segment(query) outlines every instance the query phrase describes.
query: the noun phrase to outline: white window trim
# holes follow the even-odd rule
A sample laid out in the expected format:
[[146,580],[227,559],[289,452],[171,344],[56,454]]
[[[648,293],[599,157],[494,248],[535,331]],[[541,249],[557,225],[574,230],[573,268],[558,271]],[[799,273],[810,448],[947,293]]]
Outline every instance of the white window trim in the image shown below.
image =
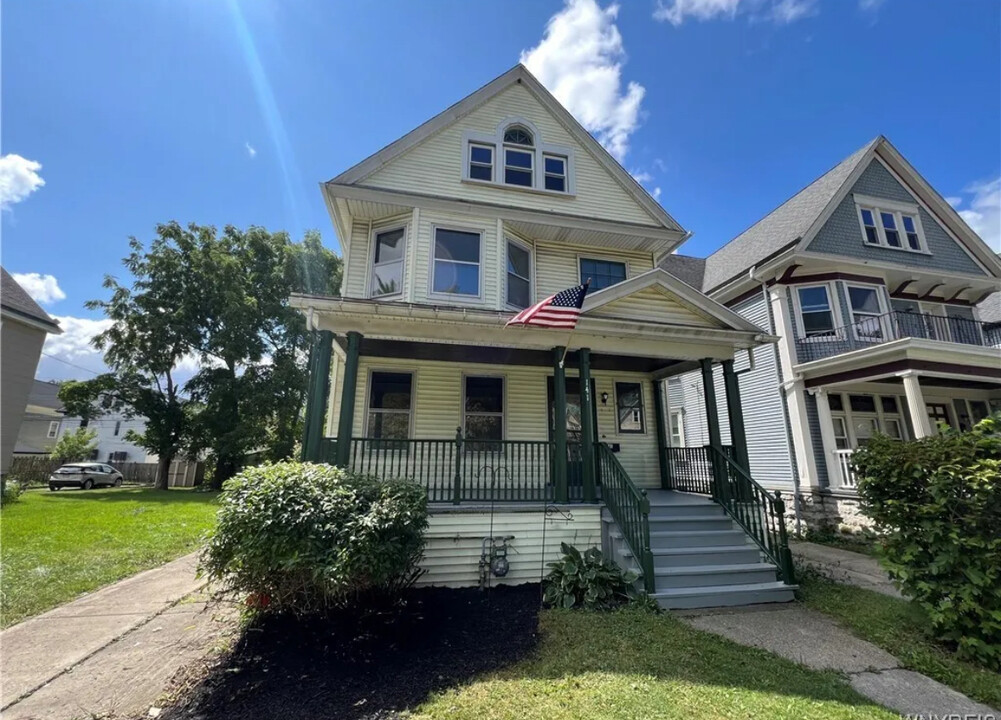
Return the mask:
[[[564,193],[567,186],[568,179],[567,174],[568,164],[568,160],[566,156],[549,153],[544,153],[542,159],[542,165],[539,167],[542,174],[542,184],[543,188],[551,192],[562,192],[545,188],[545,184],[547,176],[562,178],[564,182]],[[546,169],[545,162],[549,159],[560,160],[563,164],[564,173],[561,175],[554,173],[549,173]]]
[[534,249],[531,244],[506,234],[505,239],[503,263],[503,287],[505,306],[511,309],[525,309],[512,304],[509,300],[508,293],[508,279],[509,273],[507,267],[507,259],[508,245],[512,244],[520,248],[528,253],[529,263],[529,276],[526,278],[529,284],[529,305],[526,307],[531,307],[535,299],[535,269],[536,265],[534,255]]
[[[537,188],[537,172],[538,166],[536,154],[534,147],[518,145],[513,143],[507,143],[503,145],[504,163],[499,167],[504,176],[497,181],[507,187]],[[506,178],[508,169],[518,172],[523,172],[528,171],[531,177],[531,184],[527,186],[513,183],[507,183]],[[515,165],[508,165],[507,160],[507,151],[518,152],[529,156],[530,162],[530,167],[526,168]]]
[[[471,141],[466,144],[466,157],[465,172],[468,179],[483,182],[495,182],[497,167],[497,147],[491,143],[484,143]],[[481,179],[468,177],[470,167],[474,164],[472,160],[472,150],[474,146],[487,149],[491,152],[491,158],[490,169],[491,179],[487,181]],[[475,164],[482,167],[486,167],[485,164],[477,162]]]
[[[886,435],[886,419],[891,419],[897,421],[901,431],[901,440],[909,440],[909,434],[907,424],[904,418],[904,397],[892,394],[845,390],[835,390],[828,393],[841,395],[843,410],[831,410],[831,418],[840,417],[845,423],[846,435],[851,451],[857,450],[859,447],[854,425],[855,418],[864,419],[875,418],[877,422],[877,431]],[[875,401],[875,413],[851,411],[850,395],[867,395],[873,397]],[[886,413],[882,406],[882,397],[893,397],[897,405],[897,413]]]
[[[851,287],[875,291],[880,310],[877,316],[883,337],[877,341],[870,341],[875,344],[894,339],[891,335],[892,329],[886,321],[886,316],[889,311],[886,300],[885,287],[881,285],[857,282],[847,282],[843,285],[845,293],[845,300],[848,310],[851,315],[850,324],[853,338],[860,342],[871,342],[858,336],[858,329],[854,317],[856,311],[852,305],[850,291]],[[872,316],[863,311],[861,314]]]
[[61,422],[57,420],[53,421],[50,421],[49,426],[47,432],[47,439],[52,439],[57,438]]
[[625,266],[625,279],[627,280],[634,276],[629,261],[624,258],[598,254],[584,253],[576,253],[576,269],[578,276],[578,283],[583,284],[586,279],[581,273],[581,261],[586,259],[595,261],[621,264]]
[[[508,116],[500,122],[492,134],[470,130],[464,131],[462,137],[463,146],[462,153],[463,160],[461,174],[461,182],[531,193],[539,193],[555,197],[574,197],[576,193],[574,148],[545,142],[539,129],[530,121],[522,117]],[[510,185],[503,182],[503,170],[505,162],[503,155],[505,145],[515,148],[520,148],[533,153],[533,186]],[[494,147],[494,157],[493,180],[489,181],[472,178],[469,173],[471,154],[470,148],[472,144]],[[565,157],[566,187],[564,192],[545,189],[544,155]],[[503,142],[504,131],[512,125],[521,125],[533,135],[534,149]]]
[[[369,438],[368,431],[370,415],[373,410],[371,406],[371,398],[372,378],[375,373],[383,373],[406,374],[411,376],[411,399],[408,422],[408,434],[407,439],[413,439],[416,413],[418,375],[416,370],[388,367],[375,367],[368,370],[365,389],[365,410],[362,429],[363,435],[360,437]],[[374,412],[378,413],[380,409],[376,408]]]
[[[684,408],[676,410],[669,410],[668,417],[668,441],[671,447],[685,447],[686,439],[685,440]],[[671,427],[671,420],[676,415],[678,419],[678,431],[677,435],[679,441],[678,445],[673,445],[672,441],[674,436]]]
[[795,312],[797,340],[803,340],[808,339],[812,342],[834,341],[838,339],[835,334],[827,336],[821,335],[807,336],[802,316],[803,312],[800,300],[799,289],[822,287],[827,289],[829,303],[831,308],[833,328],[832,333],[836,332],[838,328],[843,327],[844,323],[840,310],[840,300],[835,283],[831,282],[822,283],[806,283],[791,286]]
[[[366,298],[380,300],[398,298],[403,295],[406,284],[406,280],[409,237],[409,227],[407,223],[398,220],[384,222],[379,225],[372,225],[369,230],[368,275],[366,281]],[[403,254],[399,261],[392,261],[401,263],[401,277],[400,288],[398,292],[379,295],[374,294],[374,284],[376,245],[377,235],[403,229]],[[391,263],[380,263],[384,265]]]
[[[447,299],[458,303],[481,304],[484,297],[484,245],[486,230],[481,227],[464,226],[453,224],[431,224],[429,255],[428,298]],[[474,296],[469,294],[434,292],[434,285],[435,253],[436,235],[438,230],[454,231],[479,235],[478,282],[478,294]]]
[[507,440],[508,410],[508,388],[507,375],[500,373],[488,373],[462,372],[460,382],[461,382],[460,393],[461,399],[459,408],[460,412],[459,425],[462,429],[463,437],[466,437],[466,379],[471,378],[481,378],[500,379],[502,383],[502,413],[473,413],[478,415],[501,416],[502,422],[502,441]]
[[[862,244],[868,247],[876,247],[918,254],[931,255],[928,246],[921,219],[920,207],[916,205],[858,194],[854,194],[857,218],[862,235]],[[880,212],[893,215],[897,232],[901,243],[900,247],[890,245],[887,241]],[[872,212],[879,241],[878,246],[867,242],[862,214],[863,208]],[[912,249],[909,244],[903,222],[903,218],[905,214],[913,217],[916,231],[921,249]]]
[[[614,418],[615,436],[629,436],[646,435],[648,432],[646,413],[645,393],[643,380],[639,379],[619,379],[613,378],[613,395],[615,416]],[[635,384],[639,387],[640,397],[640,419],[641,429],[633,431],[627,430],[622,430],[620,426],[620,419],[618,414],[619,408],[619,400],[618,389],[619,384]]]

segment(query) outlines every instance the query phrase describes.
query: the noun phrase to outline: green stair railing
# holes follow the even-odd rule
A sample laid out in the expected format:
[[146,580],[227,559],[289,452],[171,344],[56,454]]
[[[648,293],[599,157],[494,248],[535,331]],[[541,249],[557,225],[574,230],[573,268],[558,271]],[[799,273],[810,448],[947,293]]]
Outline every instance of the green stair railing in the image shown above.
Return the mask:
[[597,446],[597,457],[602,499],[625,537],[627,543],[642,571],[644,586],[647,593],[655,593],[655,576],[650,541],[649,519],[650,503],[646,491],[638,488],[629,477],[608,445],[600,442]]
[[792,557],[789,547],[785,518],[785,504],[779,491],[770,493],[752,478],[748,472],[720,449],[708,446],[713,463],[713,497],[736,523],[741,526],[763,552],[777,566],[781,579],[788,584],[793,584],[795,580]]

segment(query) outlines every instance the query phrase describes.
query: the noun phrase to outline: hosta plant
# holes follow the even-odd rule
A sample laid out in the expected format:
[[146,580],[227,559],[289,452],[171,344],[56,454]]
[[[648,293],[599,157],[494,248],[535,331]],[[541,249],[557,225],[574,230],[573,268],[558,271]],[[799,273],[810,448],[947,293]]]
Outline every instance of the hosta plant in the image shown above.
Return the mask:
[[630,571],[623,572],[613,561],[604,558],[600,550],[593,547],[581,552],[577,548],[561,542],[562,556],[560,560],[549,564],[550,571],[544,580],[544,602],[551,606],[566,608],[583,608],[591,610],[610,609],[628,602],[637,596],[632,585],[638,576]]

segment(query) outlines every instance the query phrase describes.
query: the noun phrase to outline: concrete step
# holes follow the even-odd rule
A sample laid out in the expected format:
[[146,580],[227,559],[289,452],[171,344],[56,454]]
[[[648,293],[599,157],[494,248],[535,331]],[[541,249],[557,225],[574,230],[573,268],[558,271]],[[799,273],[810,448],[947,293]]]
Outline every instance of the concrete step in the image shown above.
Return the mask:
[[734,529],[726,530],[695,530],[650,532],[650,538],[651,548],[688,548],[695,547],[700,548],[720,546],[736,546],[749,541],[743,530]]
[[[757,546],[749,544],[723,546],[669,548],[655,548],[651,550],[656,568],[677,567],[686,567],[706,565],[720,565],[754,563],[761,562],[761,555]],[[628,560],[634,556],[627,546],[623,546],[620,551],[623,557]]]
[[739,564],[655,568],[656,586],[658,590],[665,589],[769,583],[777,579],[777,570],[773,564],[760,562]]
[[722,506],[710,502],[694,504],[657,504],[651,501],[650,517],[677,518],[693,516],[704,516],[711,515],[717,517],[725,517],[725,512]]
[[734,523],[729,517],[718,515],[697,515],[674,517],[676,516],[664,517],[651,515],[649,522],[651,532],[688,531],[711,530],[730,530],[735,529]]
[[749,584],[660,589],[652,595],[660,606],[669,609],[681,609],[735,606],[768,603],[789,602],[794,599],[795,586],[787,585],[779,581]]

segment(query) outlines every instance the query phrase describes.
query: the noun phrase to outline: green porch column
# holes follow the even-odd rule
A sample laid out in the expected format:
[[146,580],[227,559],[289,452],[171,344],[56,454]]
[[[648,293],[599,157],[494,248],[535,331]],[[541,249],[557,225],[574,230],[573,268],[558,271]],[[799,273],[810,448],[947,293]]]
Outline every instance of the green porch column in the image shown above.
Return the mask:
[[555,487],[555,502],[568,502],[569,498],[567,476],[567,440],[566,417],[566,392],[565,373],[561,362],[566,348],[560,346],[553,348],[554,394],[554,435],[553,480]]
[[665,410],[663,398],[663,380],[653,380],[653,385],[655,420],[655,427],[661,488],[670,489],[670,480],[667,462],[667,432]]
[[596,502],[595,442],[596,438],[593,413],[594,401],[591,390],[590,363],[590,349],[582,348],[579,352],[579,375],[581,390],[581,441],[583,488],[583,502]]
[[343,468],[349,463],[356,395],[359,355],[362,337],[360,333],[352,331],[347,333],[347,346],[345,366],[343,375],[341,405],[339,415],[335,464]]
[[314,332],[314,337],[310,352],[309,381],[302,455],[304,460],[312,462],[321,461],[321,450],[328,393],[333,337],[333,333],[329,331]]
[[[705,406],[710,446],[719,452],[723,453],[718,411],[715,392],[711,358],[702,358],[700,362],[702,374]],[[721,488],[724,483],[720,474],[726,470],[718,461],[716,453],[710,452],[710,460],[712,468],[715,488]]]
[[749,462],[745,429],[739,385],[739,377],[734,370],[734,360],[724,360],[722,364],[728,415],[731,437],[734,453],[734,460],[749,473]]

